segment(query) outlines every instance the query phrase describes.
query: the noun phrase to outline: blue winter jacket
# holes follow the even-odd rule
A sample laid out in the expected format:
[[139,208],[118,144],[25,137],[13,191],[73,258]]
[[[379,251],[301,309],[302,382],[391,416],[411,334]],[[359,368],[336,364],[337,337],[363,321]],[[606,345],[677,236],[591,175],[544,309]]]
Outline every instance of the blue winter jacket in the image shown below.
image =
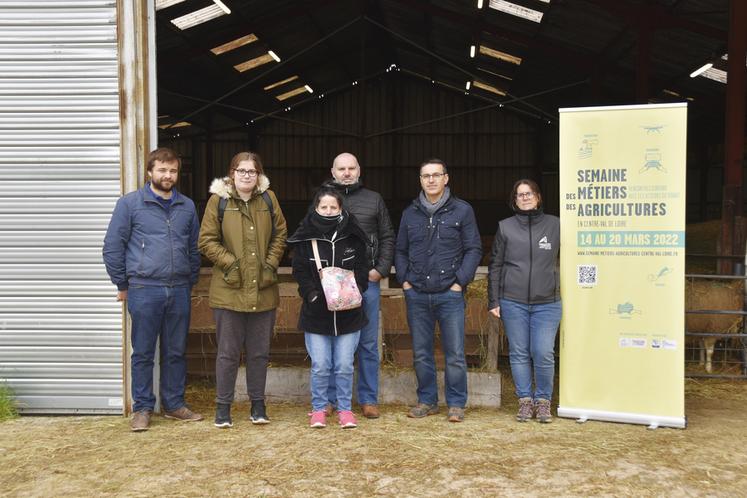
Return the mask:
[[103,257],[107,272],[118,290],[126,290],[131,285],[166,286],[193,286],[199,277],[200,257],[197,245],[200,226],[193,200],[173,190],[171,204],[168,210],[157,201],[148,183],[143,188],[125,195],[117,201],[104,240]]
[[446,290],[456,282],[464,289],[473,279],[482,254],[481,241],[473,210],[468,203],[453,196],[431,217],[416,198],[403,212],[396,242],[395,261],[397,280],[401,283],[407,281],[419,292],[434,293]]

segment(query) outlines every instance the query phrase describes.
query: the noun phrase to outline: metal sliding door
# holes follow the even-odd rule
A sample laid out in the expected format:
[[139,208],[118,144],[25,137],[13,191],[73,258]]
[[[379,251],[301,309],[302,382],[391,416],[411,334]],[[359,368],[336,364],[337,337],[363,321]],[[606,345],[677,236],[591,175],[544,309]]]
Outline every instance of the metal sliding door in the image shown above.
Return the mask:
[[123,413],[122,310],[102,263],[101,247],[109,216],[120,193],[120,133],[116,9],[115,0],[5,0],[0,3],[0,382],[5,382],[15,391],[22,413]]

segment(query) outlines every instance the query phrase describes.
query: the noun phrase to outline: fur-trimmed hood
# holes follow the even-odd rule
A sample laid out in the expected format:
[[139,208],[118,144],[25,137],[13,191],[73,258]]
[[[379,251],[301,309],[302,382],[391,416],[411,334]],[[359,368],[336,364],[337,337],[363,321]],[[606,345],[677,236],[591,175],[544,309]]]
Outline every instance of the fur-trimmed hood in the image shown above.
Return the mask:
[[[233,196],[238,197],[233,185],[229,177],[223,177],[214,179],[208,191],[212,194],[215,194],[222,198],[227,199]],[[269,178],[263,174],[260,174],[258,178],[257,185],[251,195],[260,195],[268,189],[270,185]]]

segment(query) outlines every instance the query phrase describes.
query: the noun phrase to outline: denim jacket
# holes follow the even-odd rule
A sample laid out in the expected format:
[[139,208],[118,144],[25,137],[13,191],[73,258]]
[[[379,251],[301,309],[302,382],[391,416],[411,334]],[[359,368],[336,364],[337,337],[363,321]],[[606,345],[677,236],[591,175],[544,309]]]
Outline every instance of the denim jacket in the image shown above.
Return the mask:
[[131,285],[168,286],[193,286],[199,277],[200,257],[197,246],[199,231],[199,222],[193,201],[173,190],[171,203],[168,209],[161,205],[152,192],[149,184],[120,198],[117,202],[104,239],[103,257],[107,272],[118,290],[126,290]]
[[396,242],[395,261],[397,280],[401,283],[407,281],[418,291],[428,293],[443,292],[456,282],[464,289],[473,279],[482,254],[481,241],[473,209],[467,202],[451,196],[441,208],[431,217],[423,208],[417,198],[403,212]]

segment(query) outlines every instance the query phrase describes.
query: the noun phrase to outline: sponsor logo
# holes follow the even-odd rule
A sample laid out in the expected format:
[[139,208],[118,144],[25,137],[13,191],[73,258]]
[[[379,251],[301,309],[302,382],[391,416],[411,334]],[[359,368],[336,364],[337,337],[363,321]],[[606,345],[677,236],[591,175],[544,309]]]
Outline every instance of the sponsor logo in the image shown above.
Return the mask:
[[668,350],[676,350],[677,348],[677,340],[665,339],[662,342],[663,349]]

